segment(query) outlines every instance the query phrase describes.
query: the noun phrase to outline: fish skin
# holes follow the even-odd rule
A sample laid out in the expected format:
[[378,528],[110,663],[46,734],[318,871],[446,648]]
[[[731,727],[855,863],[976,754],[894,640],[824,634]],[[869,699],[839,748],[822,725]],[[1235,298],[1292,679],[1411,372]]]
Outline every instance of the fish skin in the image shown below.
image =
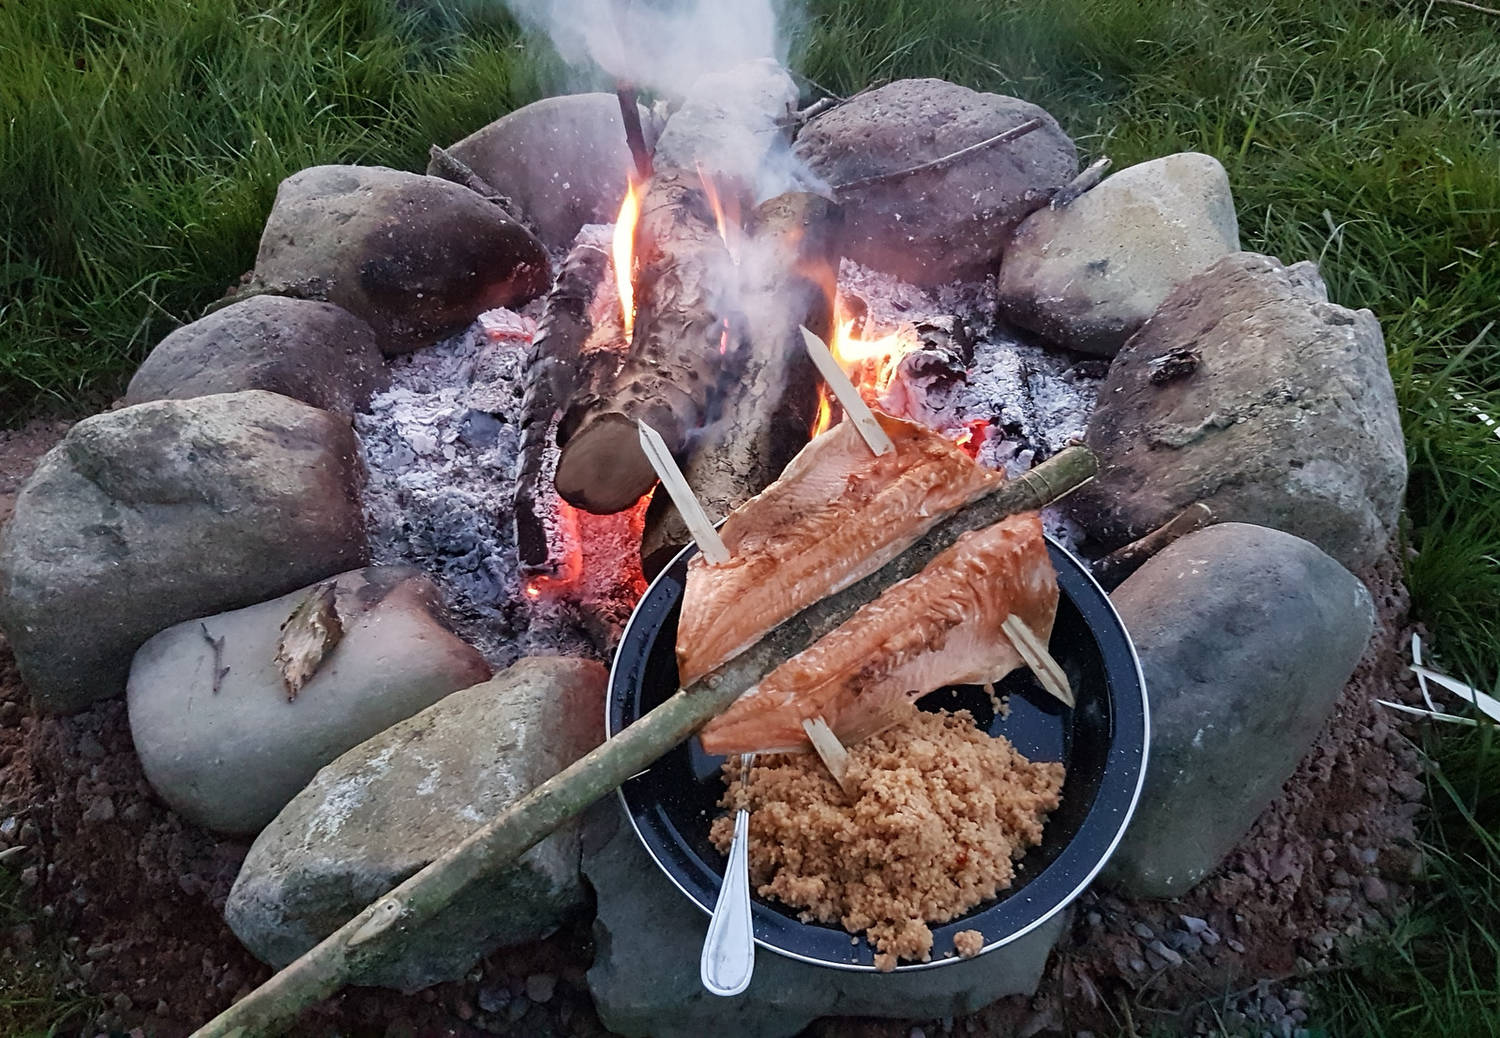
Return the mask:
[[702,747],[710,754],[804,751],[810,749],[801,721],[822,715],[841,741],[849,745],[878,732],[894,718],[890,707],[948,685],[993,683],[1024,664],[1000,626],[1014,612],[1046,642],[1055,621],[1059,592],[1038,513],[1025,513],[963,536],[916,575],[889,588],[834,631],[775,670],[700,731]]
[[719,531],[732,559],[715,568],[696,555],[689,564],[677,637],[678,674],[684,687],[743,651],[771,629],[808,606],[864,578],[901,553],[951,511],[995,489],[1005,478],[979,465],[951,441],[917,424],[876,412],[876,417],[897,448],[881,458],[873,456],[852,422],[844,421],[808,443],[778,480],[729,516]]

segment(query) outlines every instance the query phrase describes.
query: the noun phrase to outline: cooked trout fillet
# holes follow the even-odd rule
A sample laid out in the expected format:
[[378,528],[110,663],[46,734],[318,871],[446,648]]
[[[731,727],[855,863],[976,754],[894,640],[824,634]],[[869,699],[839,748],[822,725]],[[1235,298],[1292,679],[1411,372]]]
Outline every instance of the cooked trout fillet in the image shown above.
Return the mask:
[[699,732],[702,745],[711,754],[809,750],[802,722],[822,715],[841,741],[851,745],[880,731],[895,719],[891,706],[949,685],[995,682],[1024,663],[1000,627],[1007,616],[1015,613],[1045,642],[1050,638],[1059,598],[1055,572],[1047,552],[1039,514],[1028,512],[963,536],[916,575],[889,588],[834,631],[776,669]]
[[719,531],[732,559],[726,564],[711,568],[700,555],[690,561],[677,637],[678,676],[685,686],[744,650],[787,618],[879,569],[917,540],[949,512],[994,489],[1004,478],[977,464],[949,440],[917,424],[876,413],[896,448],[883,457],[874,457],[851,421],[844,421],[807,444],[774,483],[730,515]]

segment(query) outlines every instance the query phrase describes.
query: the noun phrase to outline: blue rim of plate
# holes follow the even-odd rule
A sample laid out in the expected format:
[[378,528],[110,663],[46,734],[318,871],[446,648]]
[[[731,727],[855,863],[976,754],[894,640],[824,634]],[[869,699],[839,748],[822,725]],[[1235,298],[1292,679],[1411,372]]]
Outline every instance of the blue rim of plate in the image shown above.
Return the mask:
[[[1014,672],[997,686],[1011,706],[1006,717],[991,709],[988,694],[976,688],[940,689],[921,700],[923,709],[968,708],[991,734],[1004,734],[1032,760],[1063,760],[1067,766],[1062,805],[1048,818],[1041,843],[1020,859],[1013,887],[946,923],[933,925],[932,961],[899,964],[895,973],[928,969],[959,961],[952,939],[959,931],[978,930],[984,939],[980,955],[1020,939],[1058,914],[1088,887],[1119,844],[1139,799],[1149,752],[1149,708],[1144,678],[1130,637],[1107,595],[1077,558],[1048,536],[1047,544],[1062,593],[1050,648],[1072,680],[1079,704],[1069,711],[1045,693],[1026,670]],[[717,758],[705,755],[693,737],[620,787],[618,795],[631,824],[650,857],[678,890],[707,915],[713,911],[725,859],[707,842],[707,829],[718,812],[712,805],[723,792]],[[611,668],[605,714],[606,735],[612,736],[676,690],[675,625],[688,561],[697,548],[689,544],[651,582],[628,621]],[[855,971],[875,971],[873,946],[839,927],[798,920],[796,910],[757,896],[752,898],[756,944],[780,955],[819,966]]]

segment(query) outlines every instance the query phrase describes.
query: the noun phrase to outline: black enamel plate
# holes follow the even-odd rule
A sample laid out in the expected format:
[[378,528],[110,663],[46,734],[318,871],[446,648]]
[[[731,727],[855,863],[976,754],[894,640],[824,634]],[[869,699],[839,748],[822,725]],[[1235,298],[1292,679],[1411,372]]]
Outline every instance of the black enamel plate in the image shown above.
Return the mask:
[[[1115,849],[1134,809],[1144,775],[1149,728],[1146,692],[1133,646],[1108,598],[1079,561],[1049,539],[1049,551],[1057,573],[1062,596],[1049,648],[1069,676],[1079,704],[1069,711],[1041,689],[1028,670],[1013,672],[997,688],[1011,706],[1006,717],[997,716],[984,690],[972,686],[940,689],[919,702],[924,709],[966,708],[992,735],[1003,735],[1031,760],[1063,761],[1067,769],[1061,805],[1046,821],[1043,842],[1024,855],[1012,888],[934,931],[933,962],[901,965],[899,971],[929,968],[956,961],[952,937],[962,930],[980,930],[986,952],[1021,937],[1061,910],[1083,891]],[[647,850],[673,883],[706,913],[712,912],[725,860],[709,842],[708,831],[724,788],[720,773],[721,757],[708,756],[692,738],[620,788],[625,810]],[[676,558],[649,587],[626,627],[611,673],[606,726],[612,736],[668,697],[679,687],[674,648],[679,607],[691,546]],[[792,909],[757,897],[754,901],[754,933],[760,946],[796,959],[841,969],[874,970],[874,948],[839,928],[799,921]]]

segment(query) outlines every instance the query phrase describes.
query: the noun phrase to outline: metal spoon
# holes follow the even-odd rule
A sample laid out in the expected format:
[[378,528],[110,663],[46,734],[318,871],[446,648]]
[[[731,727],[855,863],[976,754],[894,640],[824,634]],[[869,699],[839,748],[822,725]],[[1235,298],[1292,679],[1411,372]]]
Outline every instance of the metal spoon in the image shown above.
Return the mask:
[[[718,996],[737,996],[748,988],[753,972],[755,952],[748,868],[748,837],[749,809],[742,805],[736,813],[732,840],[722,884],[705,939],[700,960],[700,980],[707,991]],[[745,805],[744,791],[748,785],[754,754],[741,754],[741,803]]]

